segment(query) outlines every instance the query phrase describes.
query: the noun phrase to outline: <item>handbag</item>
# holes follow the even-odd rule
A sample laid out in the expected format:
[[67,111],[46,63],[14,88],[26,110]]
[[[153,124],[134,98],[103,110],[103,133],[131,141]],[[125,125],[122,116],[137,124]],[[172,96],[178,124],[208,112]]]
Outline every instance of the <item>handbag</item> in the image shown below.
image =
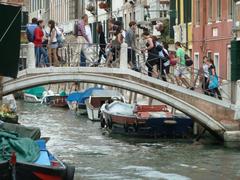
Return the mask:
[[192,61],[191,57],[189,57],[186,53],[185,55],[185,63],[187,67],[194,65],[193,64],[193,59]]
[[216,75],[214,76],[210,75],[210,81],[208,87],[208,89],[212,90],[213,89],[218,88],[219,84],[218,80],[218,76]]

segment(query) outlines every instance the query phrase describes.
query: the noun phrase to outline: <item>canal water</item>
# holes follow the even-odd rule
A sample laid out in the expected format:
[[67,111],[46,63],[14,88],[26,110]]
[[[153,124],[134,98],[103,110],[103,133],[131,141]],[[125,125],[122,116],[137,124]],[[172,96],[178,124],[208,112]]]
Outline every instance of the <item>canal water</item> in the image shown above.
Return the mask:
[[130,180],[135,179],[155,179],[182,180],[195,179],[193,180],[211,179],[215,180],[222,179],[240,179],[240,153],[239,149],[230,149],[212,141],[203,144],[201,143],[196,144],[191,141],[169,140],[158,140],[131,138],[120,136],[110,136],[101,130],[99,123],[94,123],[90,121],[85,117],[76,117],[68,109],[52,108],[38,104],[29,104],[18,101],[18,110],[21,123],[27,126],[35,126],[41,128],[42,136],[47,136],[51,138],[47,145],[50,151],[54,153],[58,158],[68,163],[76,166],[75,179],[105,180],[110,179],[117,179],[121,180],[126,179]]

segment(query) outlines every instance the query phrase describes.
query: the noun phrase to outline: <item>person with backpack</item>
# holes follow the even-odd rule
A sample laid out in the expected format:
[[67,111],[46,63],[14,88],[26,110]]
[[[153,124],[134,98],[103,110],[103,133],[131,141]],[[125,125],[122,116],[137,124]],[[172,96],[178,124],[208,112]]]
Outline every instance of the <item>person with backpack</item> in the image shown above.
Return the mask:
[[170,73],[170,59],[168,49],[168,44],[164,43],[163,44],[162,46],[157,40],[156,44],[156,48],[159,52],[160,61],[160,65],[158,66],[162,66],[158,68],[160,72],[161,69],[161,74],[162,80],[167,82],[167,77],[172,81],[170,82],[174,83],[174,79],[172,77]]
[[216,69],[214,63],[215,62],[211,59],[207,59],[206,64],[208,65],[209,75],[208,84],[208,88],[210,92],[210,96],[215,97],[215,93],[216,95],[217,93],[218,99],[222,100],[222,97],[220,92],[218,88],[219,87],[219,83],[217,74],[216,73]]
[[43,20],[39,20],[38,22],[38,26],[34,31],[34,41],[33,41],[35,48],[36,63],[36,67],[40,67],[42,65],[41,62],[41,58],[43,55],[44,62],[47,67],[49,64],[48,55],[46,50],[44,49],[43,44],[43,40],[44,34],[43,30],[44,26],[44,22]]
[[48,51],[50,66],[59,66],[59,62],[57,54],[58,43],[57,40],[57,31],[55,27],[55,21],[51,20],[49,20],[48,25],[48,26],[50,29],[48,40]]
[[132,69],[136,71],[138,71],[136,60],[136,37],[135,33],[137,25],[135,21],[131,21],[129,24],[129,29],[127,30],[125,40],[128,46],[128,62],[131,66]]
[[34,32],[37,27],[38,27],[38,23],[37,25],[38,21],[37,18],[32,18],[32,22],[28,24],[27,23],[26,33],[28,41],[33,43],[34,41]]
[[194,90],[194,88],[190,86],[189,82],[183,77],[187,74],[187,69],[185,55],[185,51],[182,49],[181,44],[180,42],[176,42],[175,44],[176,52],[176,58],[177,64],[175,68],[174,74],[176,78],[177,84],[180,85],[181,81],[188,89],[193,90]]
[[143,33],[143,36],[146,41],[146,48],[144,48],[140,51],[143,53],[146,51],[148,52],[148,56],[147,60],[145,64],[147,66],[148,70],[148,76],[152,77],[153,73],[153,67],[154,65],[158,65],[159,67],[160,62],[160,58],[158,53],[159,53],[156,48],[156,38],[154,36],[150,36],[149,31],[148,33],[147,31]]

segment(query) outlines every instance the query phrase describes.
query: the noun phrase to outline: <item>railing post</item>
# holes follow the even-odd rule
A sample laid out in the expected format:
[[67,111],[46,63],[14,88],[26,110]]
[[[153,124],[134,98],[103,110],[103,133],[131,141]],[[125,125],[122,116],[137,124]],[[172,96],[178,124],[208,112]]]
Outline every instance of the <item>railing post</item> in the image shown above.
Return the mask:
[[122,43],[121,45],[120,54],[120,68],[128,68],[128,59],[127,61],[128,57],[128,45],[126,43]]
[[30,42],[31,43],[28,43],[27,59],[27,68],[35,68],[36,67],[35,52],[34,48],[34,44]]
[[236,107],[235,111],[235,115],[234,119],[239,120],[240,120],[240,81],[239,79],[236,83],[236,97],[235,95],[236,99],[236,104],[235,102]]

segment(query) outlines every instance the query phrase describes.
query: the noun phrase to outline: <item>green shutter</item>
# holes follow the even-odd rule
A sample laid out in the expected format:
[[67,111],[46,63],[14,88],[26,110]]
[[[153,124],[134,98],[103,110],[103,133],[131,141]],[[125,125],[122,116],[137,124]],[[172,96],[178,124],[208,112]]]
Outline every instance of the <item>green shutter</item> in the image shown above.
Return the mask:
[[231,43],[231,75],[232,81],[236,81],[240,79],[240,41],[235,41],[234,39]]
[[170,3],[170,38],[173,39],[174,39],[174,31],[173,26],[175,25],[176,13],[176,0],[171,0]]

